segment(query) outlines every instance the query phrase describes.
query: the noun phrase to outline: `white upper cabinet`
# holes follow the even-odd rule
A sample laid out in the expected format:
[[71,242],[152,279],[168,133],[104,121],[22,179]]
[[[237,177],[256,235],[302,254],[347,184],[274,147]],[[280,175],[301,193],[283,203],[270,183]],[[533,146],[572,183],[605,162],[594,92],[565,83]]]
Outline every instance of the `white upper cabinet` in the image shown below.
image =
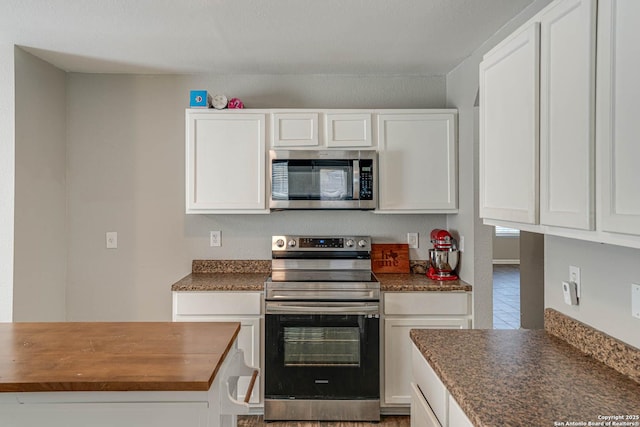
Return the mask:
[[318,131],[319,113],[309,112],[277,112],[272,114],[272,147],[318,147],[319,143],[319,135]]
[[403,112],[382,111],[377,115],[379,162],[379,207],[377,213],[457,213],[457,139],[456,124],[457,112],[453,110],[408,110]]
[[297,110],[284,111],[276,110],[271,115],[272,138],[270,146],[274,148],[293,149],[325,149],[374,148],[374,143],[372,132],[372,110],[365,111],[351,110],[327,110],[319,111]]
[[[267,148],[301,150],[373,150],[377,147],[379,152],[378,189],[378,213],[457,213],[457,111],[453,109],[439,110],[282,110],[278,109],[258,110],[212,110],[186,109],[186,212],[206,214],[237,213],[269,213],[267,200],[270,194],[267,184]],[[377,128],[371,124],[377,118]]]
[[325,117],[325,132],[326,144],[328,148],[339,147],[371,147],[373,143],[372,135],[371,112],[366,113],[327,113]]
[[541,28],[540,61],[540,224],[589,230],[594,229],[595,181],[594,157],[595,59],[596,13],[595,0],[562,0],[545,10],[540,17]]
[[610,232],[640,235],[640,179],[639,175],[640,153],[640,81],[640,2],[636,0],[599,0],[598,42],[597,121],[598,170],[600,195],[598,207],[600,228],[604,231]]
[[268,213],[266,206],[266,177],[265,114],[254,113],[186,110],[186,213]]
[[533,224],[538,224],[539,172],[538,163],[539,155],[539,24],[533,22],[500,44],[485,56],[480,66],[480,217]]
[[589,230],[595,229],[594,115],[595,101],[595,0],[556,0],[527,24],[487,54],[480,66],[480,212],[483,218],[521,223]]

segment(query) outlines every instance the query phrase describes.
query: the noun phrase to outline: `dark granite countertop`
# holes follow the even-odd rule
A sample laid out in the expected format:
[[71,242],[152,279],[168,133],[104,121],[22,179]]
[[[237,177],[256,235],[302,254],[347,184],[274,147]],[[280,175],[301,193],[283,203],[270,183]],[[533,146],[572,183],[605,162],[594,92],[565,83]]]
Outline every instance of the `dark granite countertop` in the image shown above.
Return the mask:
[[264,288],[264,282],[270,273],[192,273],[172,285],[171,291],[255,291],[262,292]]
[[[192,265],[192,273],[172,285],[171,291],[263,291],[265,280],[269,277],[271,264],[271,260],[193,260]],[[472,286],[460,280],[448,281],[434,281],[425,276],[426,261],[411,261],[411,274],[376,274],[381,284],[381,290],[385,292],[431,292],[454,291],[472,291]]]
[[[264,287],[264,282],[268,277],[270,273],[192,273],[172,285],[171,291],[262,291]],[[431,280],[423,274],[376,274],[381,284],[381,290],[385,292],[430,292],[453,291],[471,291],[471,286],[459,280],[443,282]]]
[[[629,416],[640,415],[640,384],[544,330],[414,330],[410,331],[411,338],[473,424],[478,427],[513,426],[607,425],[590,423],[604,422],[603,416]],[[626,420],[622,418],[615,422],[640,423],[638,419]],[[639,424],[608,424],[630,426]]]
[[424,274],[407,274],[385,273],[375,273],[381,284],[381,290],[387,292],[430,292],[453,291],[472,291],[472,286],[460,280],[444,281],[437,281],[430,279]]

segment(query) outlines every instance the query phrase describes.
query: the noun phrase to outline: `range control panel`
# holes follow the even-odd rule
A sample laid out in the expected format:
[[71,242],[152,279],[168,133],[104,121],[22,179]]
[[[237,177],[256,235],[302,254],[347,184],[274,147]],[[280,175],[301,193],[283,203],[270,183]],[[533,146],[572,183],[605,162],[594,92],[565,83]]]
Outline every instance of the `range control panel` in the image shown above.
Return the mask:
[[355,250],[362,251],[371,251],[371,238],[368,236],[292,236],[281,235],[283,236],[272,236],[272,251],[294,251],[298,250],[303,251],[325,250],[340,251],[351,251]]

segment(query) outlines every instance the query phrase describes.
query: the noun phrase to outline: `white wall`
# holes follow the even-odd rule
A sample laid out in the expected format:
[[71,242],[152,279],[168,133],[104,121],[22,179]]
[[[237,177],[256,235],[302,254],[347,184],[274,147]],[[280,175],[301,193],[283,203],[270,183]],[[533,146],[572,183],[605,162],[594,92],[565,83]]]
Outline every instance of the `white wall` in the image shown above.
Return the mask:
[[13,274],[14,222],[14,190],[15,128],[15,111],[14,48],[13,44],[0,43],[0,322],[12,322],[13,310]]
[[[444,215],[378,215],[368,212],[280,212],[267,215],[184,215],[184,113],[190,89],[206,89],[242,99],[248,108],[442,108],[445,103],[445,77],[407,77],[263,75],[228,76],[161,76],[93,75],[72,73],[68,77],[68,228],[69,250],[67,297],[67,320],[170,320],[170,285],[189,273],[192,259],[270,259],[270,235],[285,233],[358,233],[373,235],[375,242],[404,242],[407,232],[421,232],[421,248],[411,254],[414,259],[426,259],[429,246],[427,234],[433,228],[446,226]],[[208,248],[208,230],[222,230],[222,248]],[[117,231],[119,249],[105,250],[105,231]]]
[[492,228],[483,225],[479,218],[478,198],[479,190],[477,177],[479,168],[478,133],[478,109],[474,104],[479,86],[479,73],[478,68],[484,54],[532,16],[548,4],[552,0],[537,0],[502,28],[469,57],[447,75],[447,106],[459,110],[459,166],[460,210],[458,215],[448,216],[448,227],[465,237],[465,251],[461,256],[461,278],[474,285],[474,328],[492,328]]
[[492,232],[492,253],[493,263],[498,264],[515,264],[519,263],[520,257],[520,236],[497,236]]
[[[610,245],[582,241],[551,236],[545,236],[545,306],[550,307],[636,347],[640,349],[640,319],[631,316],[631,283],[640,284],[640,250]],[[561,282],[569,279],[569,265],[578,266],[581,270],[581,296],[578,307],[564,304]]]
[[16,110],[15,149],[15,199],[14,296],[13,321],[64,321],[66,317],[65,310],[66,264],[67,244],[65,224],[66,202],[66,73],[46,62],[16,47],[15,54],[15,106]]

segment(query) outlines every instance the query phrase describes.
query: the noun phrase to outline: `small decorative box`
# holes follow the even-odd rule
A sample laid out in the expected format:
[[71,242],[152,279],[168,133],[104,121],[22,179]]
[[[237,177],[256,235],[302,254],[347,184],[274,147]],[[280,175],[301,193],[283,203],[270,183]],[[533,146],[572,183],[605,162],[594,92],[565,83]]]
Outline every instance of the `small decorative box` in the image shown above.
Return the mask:
[[205,90],[190,90],[190,107],[197,107],[208,108],[210,104],[211,99],[211,95]]

